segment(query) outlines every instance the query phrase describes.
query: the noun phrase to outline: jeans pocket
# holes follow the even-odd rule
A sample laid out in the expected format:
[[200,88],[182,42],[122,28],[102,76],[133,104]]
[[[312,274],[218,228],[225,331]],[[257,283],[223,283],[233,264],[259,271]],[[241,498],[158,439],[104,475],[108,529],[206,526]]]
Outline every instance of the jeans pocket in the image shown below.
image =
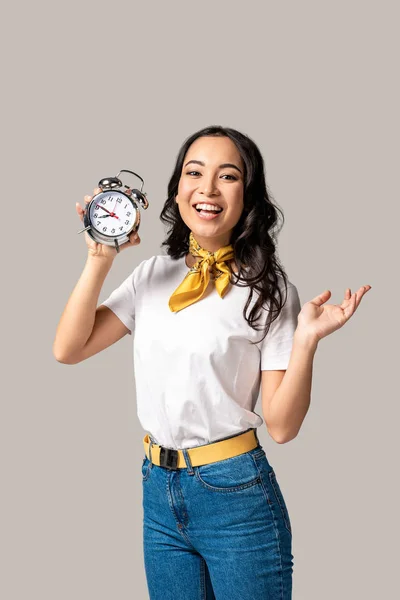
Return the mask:
[[242,454],[226,459],[200,466],[194,467],[195,475],[197,479],[203,487],[209,490],[223,493],[239,491],[253,486],[260,482],[260,475],[253,459],[249,453],[243,453]]
[[146,454],[144,458],[143,457],[142,468],[142,479],[143,481],[147,480],[150,474],[151,469],[150,468],[150,461],[147,456]]
[[286,529],[292,534],[291,524],[287,507],[281,489],[277,480],[276,475],[274,469],[271,469],[268,474],[271,485],[277,502],[280,508],[283,518]]

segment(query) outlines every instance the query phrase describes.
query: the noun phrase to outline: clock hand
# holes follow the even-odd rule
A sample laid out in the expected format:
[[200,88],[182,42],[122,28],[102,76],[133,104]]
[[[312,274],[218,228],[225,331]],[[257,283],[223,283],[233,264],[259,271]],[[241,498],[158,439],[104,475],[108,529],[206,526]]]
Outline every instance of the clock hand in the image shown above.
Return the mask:
[[113,212],[111,212],[107,209],[97,204],[96,207],[96,208],[100,208],[108,213],[110,214],[108,215],[114,216],[115,213]]
[[107,216],[110,216],[115,217],[119,219],[119,217],[113,212],[111,212],[107,209],[97,204],[96,207],[96,208],[100,208],[110,214],[106,215],[102,216],[104,217],[100,217],[98,218],[103,218]]

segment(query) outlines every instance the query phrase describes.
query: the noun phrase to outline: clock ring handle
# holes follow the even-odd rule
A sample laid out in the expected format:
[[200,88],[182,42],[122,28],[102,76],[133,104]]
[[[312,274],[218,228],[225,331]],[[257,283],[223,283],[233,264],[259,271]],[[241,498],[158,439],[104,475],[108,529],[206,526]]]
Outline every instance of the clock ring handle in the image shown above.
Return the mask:
[[[146,193],[142,191],[144,183],[144,181],[141,176],[131,170],[123,169],[117,173],[116,178],[119,178],[120,173],[125,172],[130,173],[134,175],[140,179],[142,183],[140,190],[136,190],[134,189],[132,190],[132,194],[139,203],[141,204],[142,208],[147,209],[148,207],[148,201],[146,197]],[[131,189],[130,187],[125,185],[126,188]]]

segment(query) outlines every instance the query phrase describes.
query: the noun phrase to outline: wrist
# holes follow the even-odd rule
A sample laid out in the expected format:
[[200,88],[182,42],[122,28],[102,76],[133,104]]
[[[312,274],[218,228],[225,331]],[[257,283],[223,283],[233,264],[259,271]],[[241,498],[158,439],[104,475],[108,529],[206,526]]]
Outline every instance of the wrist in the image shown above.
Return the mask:
[[95,250],[89,249],[88,250],[87,257],[90,258],[88,257],[98,260],[102,260],[111,262],[114,260],[114,256],[110,254],[110,255],[99,254],[94,251]]
[[106,268],[111,268],[112,265],[114,261],[114,257],[110,256],[111,257],[107,257],[93,254],[89,251],[87,257],[87,264],[100,266]]
[[309,350],[315,351],[318,346],[319,338],[313,333],[311,333],[298,327],[297,327],[294,334],[294,342],[299,345]]

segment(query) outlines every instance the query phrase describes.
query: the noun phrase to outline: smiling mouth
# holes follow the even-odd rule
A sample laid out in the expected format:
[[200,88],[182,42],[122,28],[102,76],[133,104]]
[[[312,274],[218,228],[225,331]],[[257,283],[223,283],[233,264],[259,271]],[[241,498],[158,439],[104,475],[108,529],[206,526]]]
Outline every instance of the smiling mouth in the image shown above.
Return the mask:
[[208,211],[204,209],[201,209],[197,210],[196,208],[198,216],[200,220],[207,221],[216,220],[220,216],[223,211],[218,211],[210,210]]
[[217,209],[219,210],[212,209],[208,210],[210,209],[197,208],[196,205],[193,205],[193,208],[199,213],[204,212],[202,213],[211,214],[219,214],[224,211],[223,210],[222,208]]

